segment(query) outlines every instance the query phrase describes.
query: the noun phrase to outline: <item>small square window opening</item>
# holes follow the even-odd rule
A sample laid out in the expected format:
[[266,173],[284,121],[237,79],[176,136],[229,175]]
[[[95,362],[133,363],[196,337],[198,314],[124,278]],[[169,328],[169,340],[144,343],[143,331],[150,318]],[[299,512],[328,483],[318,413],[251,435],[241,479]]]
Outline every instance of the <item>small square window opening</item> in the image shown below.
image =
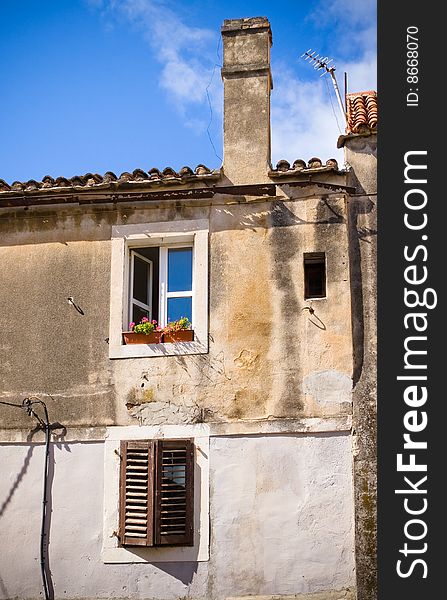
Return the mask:
[[305,299],[320,298],[326,297],[326,269],[325,252],[316,252],[312,253],[304,253],[304,267]]

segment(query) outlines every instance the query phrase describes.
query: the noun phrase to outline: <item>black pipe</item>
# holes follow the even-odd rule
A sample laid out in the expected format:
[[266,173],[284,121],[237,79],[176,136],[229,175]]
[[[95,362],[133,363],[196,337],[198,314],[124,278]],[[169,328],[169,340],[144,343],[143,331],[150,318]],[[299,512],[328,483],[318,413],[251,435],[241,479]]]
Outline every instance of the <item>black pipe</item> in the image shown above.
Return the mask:
[[[33,415],[38,421],[40,426],[45,432],[45,449],[44,472],[43,488],[42,511],[41,525],[40,548],[40,556],[41,574],[45,600],[53,600],[52,594],[50,594],[50,588],[48,575],[46,534],[48,491],[48,479],[49,469],[51,426],[49,420],[47,408],[45,403],[39,399],[35,399],[34,402],[27,398],[24,403],[29,415]],[[42,404],[44,412],[44,420],[41,419],[33,409],[32,405],[37,403]]]
[[44,473],[43,493],[42,510],[41,530],[40,551],[40,558],[42,582],[45,596],[45,600],[50,600],[49,582],[48,581],[46,567],[46,528],[48,485],[49,462],[50,454],[49,450],[50,444],[50,425],[48,421],[48,413],[45,405],[44,404],[45,418],[45,450]]
[[[26,410],[29,416],[34,416],[37,420],[40,428],[44,429],[45,433],[45,449],[44,472],[43,490],[42,513],[41,525],[40,548],[40,556],[41,574],[45,600],[54,600],[54,596],[50,592],[50,588],[47,571],[46,538],[47,507],[48,489],[48,483],[50,448],[51,427],[49,420],[47,408],[45,403],[39,399],[32,400],[27,398],[20,404],[11,403],[0,400],[0,404],[21,408]],[[44,411],[45,420],[42,420],[32,407],[34,403],[42,404]]]

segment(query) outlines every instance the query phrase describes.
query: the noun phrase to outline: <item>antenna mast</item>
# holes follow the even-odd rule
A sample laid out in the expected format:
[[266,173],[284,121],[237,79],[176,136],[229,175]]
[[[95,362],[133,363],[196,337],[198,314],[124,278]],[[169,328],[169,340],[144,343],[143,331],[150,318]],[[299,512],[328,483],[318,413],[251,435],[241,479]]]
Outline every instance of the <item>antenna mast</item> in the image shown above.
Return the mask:
[[319,71],[319,70],[323,69],[324,71],[321,76],[324,76],[327,72],[331,77],[332,81],[340,109],[344,117],[346,124],[347,122],[347,116],[341,97],[339,89],[335,75],[335,65],[329,66],[333,59],[329,59],[328,57],[323,57],[310,49],[301,55],[301,58],[305,57],[306,62],[308,59],[310,63],[313,64],[315,70]]

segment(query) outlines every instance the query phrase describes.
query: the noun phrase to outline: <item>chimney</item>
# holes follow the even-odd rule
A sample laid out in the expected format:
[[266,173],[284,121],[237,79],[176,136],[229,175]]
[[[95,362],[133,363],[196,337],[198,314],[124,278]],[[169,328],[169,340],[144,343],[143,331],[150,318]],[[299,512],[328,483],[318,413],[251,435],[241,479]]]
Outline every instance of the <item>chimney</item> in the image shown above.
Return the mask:
[[223,61],[222,76],[224,87],[224,153],[223,168],[225,176],[234,184],[248,184],[268,181],[267,173],[270,166],[270,92],[272,88],[272,81],[270,69],[270,49],[272,41],[270,23],[266,17],[254,17],[250,18],[225,20],[221,30],[223,42]]

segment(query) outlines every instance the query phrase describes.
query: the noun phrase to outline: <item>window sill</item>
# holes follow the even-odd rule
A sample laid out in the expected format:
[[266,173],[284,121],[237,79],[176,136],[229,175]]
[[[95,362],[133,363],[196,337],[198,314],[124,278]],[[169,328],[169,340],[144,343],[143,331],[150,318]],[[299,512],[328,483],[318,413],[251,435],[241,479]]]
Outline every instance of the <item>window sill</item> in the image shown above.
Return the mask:
[[208,353],[208,344],[200,341],[195,341],[191,342],[162,343],[150,344],[129,344],[125,345],[109,346],[109,359],[154,357],[199,354],[204,354]]

